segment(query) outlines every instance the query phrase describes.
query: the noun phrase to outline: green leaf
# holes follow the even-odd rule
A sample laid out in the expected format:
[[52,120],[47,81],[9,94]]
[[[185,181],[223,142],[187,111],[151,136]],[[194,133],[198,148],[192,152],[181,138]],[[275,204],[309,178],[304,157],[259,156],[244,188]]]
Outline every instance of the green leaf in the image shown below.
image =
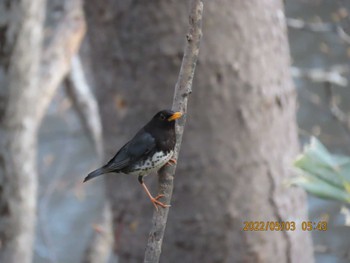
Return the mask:
[[298,158],[294,164],[295,166],[296,167],[306,172],[312,176],[316,177],[329,183],[335,186],[340,188],[344,188],[343,183],[343,179],[338,176],[340,175],[336,175],[336,171],[329,165],[323,162],[319,159],[316,159],[315,156],[311,156],[308,152],[306,152],[299,158]]
[[292,179],[291,183],[302,187],[310,193],[323,198],[338,200],[344,202],[350,202],[350,157],[342,155],[331,154],[323,145],[320,141],[313,137],[312,137],[309,145],[306,145],[302,154],[298,156],[293,165],[302,172],[299,177]]
[[343,158],[335,159],[321,143],[314,137],[312,137],[310,144],[305,146],[303,154],[300,155],[295,162],[294,165],[298,168],[333,185],[340,188],[344,188],[344,180],[343,176],[340,176],[339,169],[339,163],[346,163]]
[[335,200],[347,203],[350,203],[350,194],[345,191],[333,186],[333,185],[328,184],[325,182],[316,178],[307,176],[302,176],[291,179],[291,184],[294,185],[299,186],[305,189],[309,193],[321,198]]

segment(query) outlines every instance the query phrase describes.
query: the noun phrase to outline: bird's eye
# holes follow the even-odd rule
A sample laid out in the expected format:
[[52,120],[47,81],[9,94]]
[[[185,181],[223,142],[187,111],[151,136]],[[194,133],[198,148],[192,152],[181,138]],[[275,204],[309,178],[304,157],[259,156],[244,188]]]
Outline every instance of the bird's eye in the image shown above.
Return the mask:
[[160,118],[161,120],[165,120],[165,116],[162,114],[161,113]]

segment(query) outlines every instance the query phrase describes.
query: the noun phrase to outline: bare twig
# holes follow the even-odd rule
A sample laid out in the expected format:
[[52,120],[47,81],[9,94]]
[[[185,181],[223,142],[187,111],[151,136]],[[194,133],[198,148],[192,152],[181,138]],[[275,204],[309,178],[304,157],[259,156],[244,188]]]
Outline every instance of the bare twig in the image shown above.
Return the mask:
[[41,68],[40,87],[44,87],[38,102],[38,115],[37,117],[40,122],[57,88],[69,71],[72,57],[76,54],[79,48],[86,29],[81,0],[66,0],[64,3],[64,13],[48,42],[48,44],[44,46],[43,54],[43,58],[41,62]]
[[295,67],[291,67],[291,73],[293,77],[301,78],[305,78],[310,80],[314,82],[323,82],[321,83],[328,82],[339,86],[346,87],[348,84],[348,79],[341,75],[350,71],[348,66],[344,66],[342,67],[335,67],[329,70],[319,69],[303,69]]
[[[202,22],[203,4],[202,0],[192,0],[191,3],[189,21],[189,30],[186,36],[187,40],[181,67],[177,82],[175,88],[172,110],[182,111],[185,115],[187,111],[187,106],[188,96],[192,91],[192,83],[196,64],[199,52],[199,49],[202,32],[201,26]],[[147,263],[155,263],[159,261],[164,233],[168,216],[169,208],[154,210],[152,225],[145,253],[144,262]],[[165,195],[166,203],[170,203],[173,189],[173,182],[176,166],[164,166],[159,172],[159,193]],[[184,115],[177,125],[176,129],[177,141],[173,158],[177,159],[181,144],[186,119]]]
[[337,34],[340,39],[346,44],[350,44],[350,35],[345,32],[345,31],[340,25],[331,23],[315,22],[316,23],[305,22],[304,20],[291,18],[286,18],[286,22],[289,28],[290,27],[291,28],[305,30],[318,33],[331,32]]
[[74,106],[79,114],[84,127],[88,135],[96,150],[98,157],[102,160],[102,126],[99,112],[97,102],[87,82],[82,65],[80,59],[78,55],[73,57],[70,72],[65,80],[65,84],[68,96],[72,99]]

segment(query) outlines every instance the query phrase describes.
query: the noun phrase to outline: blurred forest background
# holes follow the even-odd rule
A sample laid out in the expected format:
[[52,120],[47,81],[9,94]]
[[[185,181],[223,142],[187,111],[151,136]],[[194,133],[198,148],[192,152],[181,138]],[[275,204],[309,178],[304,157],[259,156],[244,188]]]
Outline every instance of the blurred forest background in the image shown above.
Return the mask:
[[[157,1],[105,0],[101,1],[59,0],[34,0],[9,1],[1,0],[0,5],[0,120],[1,142],[0,165],[0,262],[66,263],[85,262],[141,262],[151,223],[153,208],[145,197],[136,179],[121,175],[113,175],[82,185],[84,176],[105,161],[158,110],[171,107],[174,88],[183,53],[188,17],[188,1]],[[298,155],[297,134],[301,145],[308,143],[311,136],[315,136],[333,152],[350,155],[350,91],[349,87],[350,67],[350,1],[319,0],[272,1],[221,0],[204,2],[203,36],[182,148],[179,159],[173,199],[160,262],[297,262],[338,263],[349,262],[350,229],[343,203],[306,196],[299,187],[286,187],[286,181],[291,175],[291,163]],[[310,222],[328,221],[328,231],[262,232],[243,232],[243,221],[307,221],[307,211]],[[145,178],[154,193],[157,188],[157,176]],[[298,130],[294,122],[295,107],[297,111]]]

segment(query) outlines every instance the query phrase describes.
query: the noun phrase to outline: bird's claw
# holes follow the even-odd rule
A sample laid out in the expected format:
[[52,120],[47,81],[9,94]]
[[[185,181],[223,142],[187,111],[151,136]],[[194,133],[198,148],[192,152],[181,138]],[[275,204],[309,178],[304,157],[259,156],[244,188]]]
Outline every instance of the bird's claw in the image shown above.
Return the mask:
[[175,158],[171,158],[166,164],[172,166],[176,164],[177,164],[177,160]]
[[161,194],[157,196],[151,199],[151,200],[157,211],[158,211],[158,206],[159,206],[163,208],[167,208],[171,206],[169,205],[167,205],[157,200],[163,197],[165,196],[162,194]]
[[163,194],[159,194],[159,195],[153,198],[156,200],[157,200],[165,196]]

